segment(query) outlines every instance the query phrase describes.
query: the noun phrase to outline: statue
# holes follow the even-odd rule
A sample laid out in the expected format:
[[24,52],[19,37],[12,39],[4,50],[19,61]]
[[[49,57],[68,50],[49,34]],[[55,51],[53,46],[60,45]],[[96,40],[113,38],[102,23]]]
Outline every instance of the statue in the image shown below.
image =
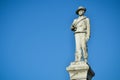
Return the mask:
[[87,49],[87,41],[89,40],[90,36],[90,25],[89,18],[88,18],[85,16],[84,15],[85,11],[86,13],[86,8],[82,7],[79,7],[76,12],[77,15],[79,15],[79,17],[75,19],[74,20],[71,27],[71,30],[74,31],[75,35],[76,48],[75,57],[75,61],[78,62],[82,60],[86,62],[87,63],[88,54]]
[[90,25],[89,18],[88,18],[85,16],[84,15],[85,11],[86,13],[86,8],[82,7],[79,7],[76,12],[77,15],[79,15],[79,17],[75,19],[74,20],[71,26],[71,30],[74,31],[75,35],[76,50],[75,53],[75,61],[70,63],[70,65],[65,69],[69,72],[70,78],[70,80],[92,80],[92,78],[95,74],[94,72],[88,63],[87,59],[88,60],[87,44],[88,41],[90,37]]

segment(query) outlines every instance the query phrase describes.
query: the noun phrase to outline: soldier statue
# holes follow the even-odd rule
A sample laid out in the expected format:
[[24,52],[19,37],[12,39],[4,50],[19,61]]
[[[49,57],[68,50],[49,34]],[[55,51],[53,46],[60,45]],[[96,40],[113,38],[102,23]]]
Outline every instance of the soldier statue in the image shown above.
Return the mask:
[[80,16],[79,17],[75,19],[74,20],[71,27],[71,30],[74,31],[75,35],[76,50],[75,55],[75,60],[76,62],[81,61],[85,61],[87,63],[88,56],[87,47],[87,41],[89,40],[90,36],[90,25],[89,18],[88,18],[85,16],[84,15],[85,11],[86,13],[86,8],[85,8],[81,6],[77,9],[76,14]]

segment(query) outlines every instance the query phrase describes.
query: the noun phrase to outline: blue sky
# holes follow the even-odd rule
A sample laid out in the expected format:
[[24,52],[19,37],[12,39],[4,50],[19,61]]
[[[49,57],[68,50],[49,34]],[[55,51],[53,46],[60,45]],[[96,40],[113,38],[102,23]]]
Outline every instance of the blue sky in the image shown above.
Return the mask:
[[67,70],[66,72],[66,68],[70,63],[70,62],[74,61],[74,54],[75,50],[74,35],[72,31],[70,30],[70,26],[74,18],[77,18],[77,15],[75,13],[76,9],[80,6],[85,6],[87,9],[86,16],[90,18],[91,28],[91,37],[88,43],[89,63],[96,74],[93,80],[120,80],[119,74],[120,68],[120,42],[120,23],[119,19],[120,9],[119,0],[82,0],[38,0],[40,1],[34,0],[0,0],[0,80],[69,80],[69,76]]

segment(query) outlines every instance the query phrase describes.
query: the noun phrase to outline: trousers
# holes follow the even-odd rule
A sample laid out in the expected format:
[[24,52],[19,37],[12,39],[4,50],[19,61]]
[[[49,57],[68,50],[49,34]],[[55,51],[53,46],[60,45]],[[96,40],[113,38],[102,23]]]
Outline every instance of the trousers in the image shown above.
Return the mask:
[[75,57],[75,61],[80,61],[82,58],[83,56],[83,60],[87,60],[88,56],[87,50],[86,37],[86,33],[75,33],[75,38],[76,48]]

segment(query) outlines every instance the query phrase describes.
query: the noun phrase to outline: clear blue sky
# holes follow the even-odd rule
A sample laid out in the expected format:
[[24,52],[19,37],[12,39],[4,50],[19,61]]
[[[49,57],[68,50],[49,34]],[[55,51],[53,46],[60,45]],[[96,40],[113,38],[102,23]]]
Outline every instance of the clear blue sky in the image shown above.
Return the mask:
[[75,13],[76,9],[81,5],[86,7],[87,11],[86,16],[90,18],[91,22],[91,38],[88,43],[89,59],[89,63],[96,74],[93,80],[120,80],[120,24],[120,0],[0,0],[0,80],[69,80],[69,76],[67,70],[66,72],[66,68],[70,63],[70,62],[74,61],[75,44],[74,43],[74,35],[72,31],[70,31],[70,26],[74,18],[78,17]]

